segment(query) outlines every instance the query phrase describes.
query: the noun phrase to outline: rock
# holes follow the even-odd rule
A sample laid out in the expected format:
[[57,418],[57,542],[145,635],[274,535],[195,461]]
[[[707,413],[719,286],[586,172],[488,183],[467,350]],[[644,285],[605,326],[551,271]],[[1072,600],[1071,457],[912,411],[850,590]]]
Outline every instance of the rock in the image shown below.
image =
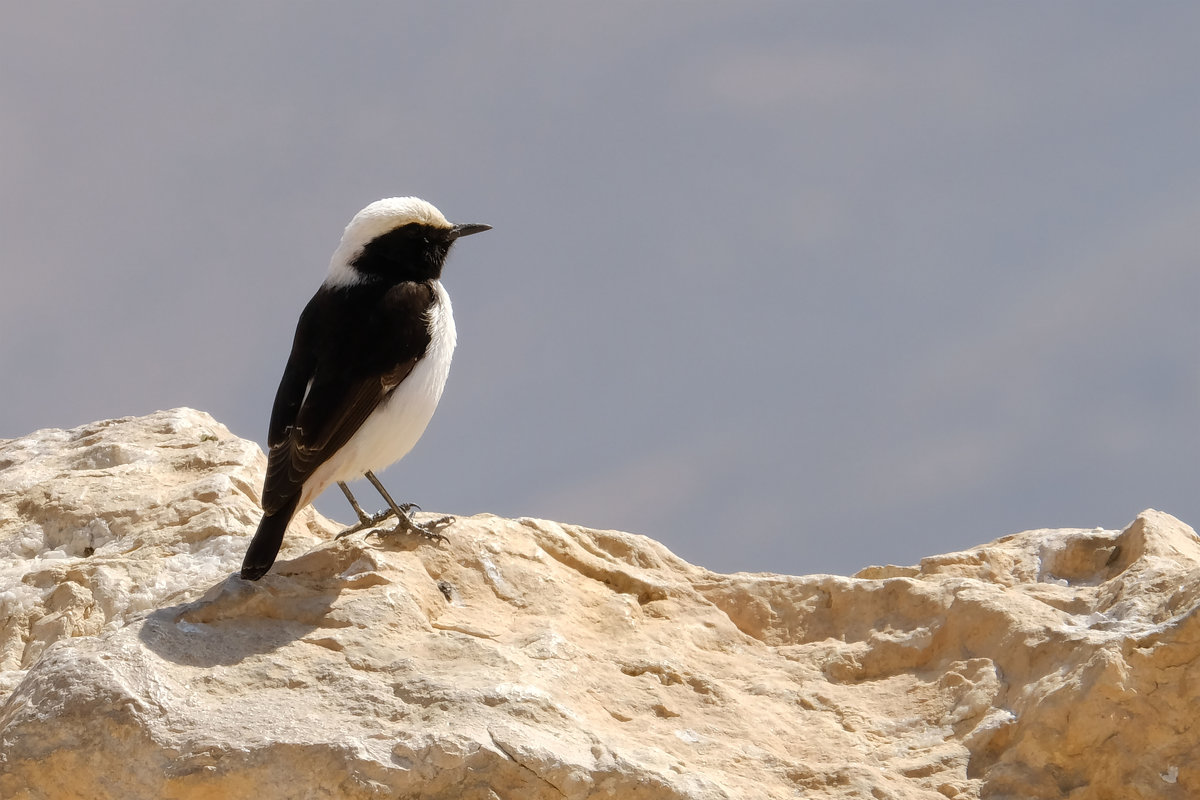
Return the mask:
[[1146,510],[1124,531],[1039,529],[962,552],[928,558],[915,567],[872,567],[852,576],[719,575],[686,563],[649,538],[537,520],[479,516],[458,520],[444,546],[360,536],[333,540],[337,526],[308,509],[296,518],[274,571],[254,585],[233,576],[257,519],[264,456],[203,413],[181,409],[0,442],[0,728],[0,797],[9,798],[545,798],[1187,798],[1200,796],[1197,665],[1200,648],[1200,543],[1190,528],[1166,514]]

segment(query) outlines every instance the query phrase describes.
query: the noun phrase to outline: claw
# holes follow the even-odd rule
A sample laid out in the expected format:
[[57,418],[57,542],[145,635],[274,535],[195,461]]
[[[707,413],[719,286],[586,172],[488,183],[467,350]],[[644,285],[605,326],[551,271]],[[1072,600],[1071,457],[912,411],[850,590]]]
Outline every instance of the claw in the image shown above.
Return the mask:
[[422,523],[415,520],[407,514],[389,531],[375,531],[376,535],[380,536],[401,534],[422,536],[435,542],[446,542],[450,540],[440,530],[454,523],[456,518],[449,516],[444,516]]
[[366,529],[374,528],[386,519],[395,515],[393,510],[387,509],[371,516],[363,515],[360,522],[343,530],[337,534],[335,538],[339,539]]

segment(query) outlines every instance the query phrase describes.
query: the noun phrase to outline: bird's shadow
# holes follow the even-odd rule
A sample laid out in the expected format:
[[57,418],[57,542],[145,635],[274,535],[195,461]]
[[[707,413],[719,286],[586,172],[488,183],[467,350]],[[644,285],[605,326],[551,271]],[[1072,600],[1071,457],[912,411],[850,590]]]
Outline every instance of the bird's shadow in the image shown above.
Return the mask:
[[146,647],[163,659],[182,665],[201,667],[237,664],[249,656],[275,651],[320,629],[344,627],[345,623],[330,619],[330,610],[343,589],[352,588],[363,579],[335,577],[339,571],[328,571],[310,562],[330,560],[318,550],[291,561],[278,562],[273,571],[260,581],[249,582],[234,574],[215,584],[197,600],[161,608],[151,612],[143,621],[137,637]]

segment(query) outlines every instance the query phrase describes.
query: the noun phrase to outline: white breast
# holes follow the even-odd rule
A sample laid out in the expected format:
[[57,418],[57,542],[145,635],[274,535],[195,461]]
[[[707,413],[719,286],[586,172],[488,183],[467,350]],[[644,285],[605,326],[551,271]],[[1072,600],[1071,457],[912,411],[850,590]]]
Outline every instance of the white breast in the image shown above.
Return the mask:
[[435,280],[433,284],[436,299],[429,312],[431,339],[424,357],[384,403],[371,414],[363,425],[335,455],[319,467],[305,483],[300,506],[308,504],[333,483],[360,478],[367,471],[380,470],[404,457],[418,441],[426,428],[440,400],[449,371],[456,340],[456,332],[450,299],[440,282]]

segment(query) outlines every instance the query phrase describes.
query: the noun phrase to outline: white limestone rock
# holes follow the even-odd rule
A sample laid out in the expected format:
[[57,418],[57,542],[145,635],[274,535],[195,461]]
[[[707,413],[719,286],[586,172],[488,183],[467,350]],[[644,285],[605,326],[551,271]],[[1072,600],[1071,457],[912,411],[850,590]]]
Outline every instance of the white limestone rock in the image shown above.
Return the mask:
[[1035,530],[908,567],[872,567],[853,577],[716,574],[688,564],[645,536],[482,515],[458,520],[444,546],[357,536],[333,541],[337,526],[309,509],[296,517],[274,571],[254,585],[233,576],[260,513],[257,500],[265,458],[200,411],[181,409],[0,442],[0,797],[9,798],[570,798],[1180,798],[1200,796],[1194,676],[1200,649],[1200,545],[1191,529],[1164,513],[1145,511],[1125,531]]

